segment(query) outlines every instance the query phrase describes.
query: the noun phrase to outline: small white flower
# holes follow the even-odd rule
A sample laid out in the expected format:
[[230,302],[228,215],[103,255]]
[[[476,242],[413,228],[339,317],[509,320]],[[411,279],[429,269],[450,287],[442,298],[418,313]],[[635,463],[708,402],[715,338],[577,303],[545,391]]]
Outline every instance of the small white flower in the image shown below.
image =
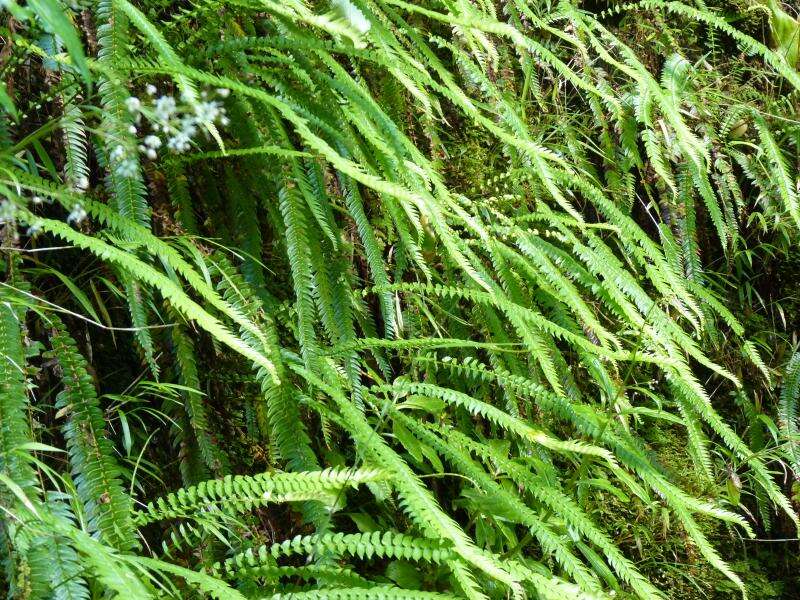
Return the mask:
[[172,117],[176,110],[176,104],[175,99],[171,96],[161,96],[154,103],[156,117],[159,121],[166,122]]
[[200,102],[195,107],[195,113],[197,116],[197,120],[201,122],[212,122],[220,115],[220,106],[218,102]]
[[111,162],[117,162],[123,159],[126,153],[125,149],[122,145],[118,145],[110,152],[109,158]]
[[152,149],[147,149],[146,151],[146,155],[149,159],[153,160],[157,158],[157,154],[156,150]]
[[143,142],[146,147],[153,149],[157,149],[161,147],[162,143],[161,139],[157,136],[153,135],[149,135],[144,138]]
[[217,88],[216,91],[217,95],[221,97],[222,98],[226,98],[230,95],[230,90],[226,88]]
[[87,216],[87,213],[83,207],[79,204],[74,204],[72,211],[67,218],[67,223],[73,223],[73,222],[77,224],[84,220]]
[[174,136],[169,139],[167,143],[167,147],[172,150],[179,153],[188,150],[190,147],[190,137],[182,131],[178,131]]
[[115,171],[118,176],[125,178],[131,178],[136,176],[137,170],[137,164],[135,160],[129,158],[121,161],[115,168]]
[[43,203],[44,202],[44,198],[40,196],[37,195],[32,197],[32,201],[34,205],[39,205]]
[[230,122],[230,119],[226,116],[222,116],[220,120],[220,124],[223,126],[228,126]]
[[37,220],[29,226],[25,234],[30,237],[34,237],[40,233],[42,229],[43,223],[41,220]]
[[157,89],[154,85],[150,84],[149,83],[146,87],[146,93],[151,96],[153,96],[157,93]]
[[128,129],[128,132],[133,135],[136,135],[137,133],[137,129],[134,125],[130,125]]
[[131,96],[125,100],[125,104],[129,112],[133,113],[138,112],[141,108],[141,101],[136,97]]
[[181,121],[181,132],[190,139],[194,137],[197,133],[197,129],[196,122],[194,118],[190,116],[185,116]]

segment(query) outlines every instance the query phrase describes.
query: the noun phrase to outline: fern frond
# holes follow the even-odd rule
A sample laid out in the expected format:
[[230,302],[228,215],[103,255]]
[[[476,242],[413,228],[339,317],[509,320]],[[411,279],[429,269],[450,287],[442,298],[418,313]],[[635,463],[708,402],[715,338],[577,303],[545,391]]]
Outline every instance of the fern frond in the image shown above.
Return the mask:
[[330,552],[338,556],[347,555],[363,559],[378,558],[397,558],[418,561],[444,563],[453,556],[452,548],[442,542],[389,531],[375,531],[368,533],[351,534],[335,533],[296,537],[282,542],[249,550],[216,565],[214,570],[235,573],[240,570],[268,564],[270,560],[300,554],[312,556],[322,551]]
[[[265,368],[270,372],[274,372],[274,365],[266,356],[244,343],[226,327],[187,296],[173,281],[157,271],[152,267],[123,251],[92,237],[79,233],[60,221],[48,219],[36,219],[42,228],[121,267],[132,273],[136,273],[137,279],[157,287],[163,296],[168,299],[177,310],[232,348]],[[208,288],[205,284],[201,282],[201,288]]]
[[523,439],[560,452],[570,452],[595,456],[605,459],[612,465],[617,465],[613,455],[604,449],[578,441],[566,440],[557,440],[541,430],[537,430],[518,419],[491,405],[458,391],[429,384],[421,383],[414,383],[398,380],[389,386],[375,388],[376,391],[381,391],[399,393],[410,393],[433,397],[466,409],[473,414],[481,416]]
[[22,329],[26,310],[14,302],[14,297],[7,287],[3,286],[0,290],[0,352],[3,356],[0,366],[0,471],[20,486],[22,490],[30,492],[36,481],[34,470],[22,452],[21,446],[31,441],[30,427],[28,417],[28,403],[26,387],[26,358],[24,350]]
[[[30,561],[32,572],[37,569],[41,572],[33,575],[32,579],[45,581],[49,584],[41,597],[51,597],[55,600],[89,600],[90,596],[88,586],[83,576],[80,558],[69,538],[56,533],[51,533],[34,538],[30,552]],[[71,520],[71,516],[67,503],[57,494],[51,494],[48,500],[48,506],[63,519]]]
[[787,161],[770,131],[766,122],[762,116],[756,114],[753,119],[761,141],[763,150],[769,163],[768,168],[775,178],[780,195],[784,203],[785,208],[798,227],[800,227],[800,200],[798,196],[796,183],[797,179],[790,174]]
[[329,469],[315,473],[264,473],[252,476],[227,476],[220,480],[210,480],[188,488],[183,488],[148,504],[146,508],[135,513],[134,520],[139,525],[165,519],[184,518],[199,510],[211,511],[216,510],[244,512],[271,502],[289,502],[313,499],[334,500],[340,488],[380,480],[385,475],[373,469]]
[[199,391],[200,383],[192,342],[188,335],[181,327],[176,325],[171,331],[180,383],[188,388],[183,394],[185,401],[184,407],[188,422],[191,428],[191,435],[196,442],[204,463],[212,473],[220,473],[223,469],[221,451],[212,440],[204,399]]
[[104,414],[99,404],[91,377],[87,373],[84,359],[78,351],[76,344],[64,327],[55,317],[51,317],[51,335],[52,355],[60,365],[63,388],[56,400],[56,407],[66,416],[62,429],[70,456],[70,466],[87,519],[90,530],[106,543],[121,550],[129,550],[136,544],[131,519],[132,502],[122,485],[120,467],[116,460],[113,444],[106,436]]
[[784,380],[781,389],[779,409],[779,423],[784,433],[787,437],[788,453],[795,473],[800,472],[800,415],[798,408],[800,404],[800,352],[794,352],[785,368]]
[[324,588],[303,592],[279,593],[265,598],[272,600],[318,600],[322,599],[341,600],[423,600],[427,599],[434,600],[454,600],[459,597],[453,595],[440,593],[415,590],[407,590],[386,586],[371,588]]

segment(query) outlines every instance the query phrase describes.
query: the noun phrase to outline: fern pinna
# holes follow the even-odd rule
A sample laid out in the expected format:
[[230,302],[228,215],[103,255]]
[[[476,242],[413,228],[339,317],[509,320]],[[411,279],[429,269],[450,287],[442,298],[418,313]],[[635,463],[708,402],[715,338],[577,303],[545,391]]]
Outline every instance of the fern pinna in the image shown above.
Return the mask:
[[750,545],[796,538],[800,368],[795,280],[798,266],[798,74],[791,38],[796,22],[790,8],[773,1],[752,6],[651,0],[629,3],[358,0],[208,2],[7,0],[1,35],[13,41],[0,52],[0,270],[0,506],[8,517],[0,528],[3,585],[11,598],[530,598],[691,597],[724,589],[755,598],[776,591],[790,566],[749,553]]

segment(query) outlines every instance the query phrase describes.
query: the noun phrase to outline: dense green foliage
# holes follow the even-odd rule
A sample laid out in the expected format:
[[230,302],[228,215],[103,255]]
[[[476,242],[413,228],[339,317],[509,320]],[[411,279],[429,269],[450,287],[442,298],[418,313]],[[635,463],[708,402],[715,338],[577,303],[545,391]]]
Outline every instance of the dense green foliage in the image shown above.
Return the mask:
[[728,2],[488,0],[189,0],[5,0],[0,53],[0,354],[0,581],[9,598],[543,598],[789,598],[797,591],[800,457],[800,299],[800,21],[778,0]]

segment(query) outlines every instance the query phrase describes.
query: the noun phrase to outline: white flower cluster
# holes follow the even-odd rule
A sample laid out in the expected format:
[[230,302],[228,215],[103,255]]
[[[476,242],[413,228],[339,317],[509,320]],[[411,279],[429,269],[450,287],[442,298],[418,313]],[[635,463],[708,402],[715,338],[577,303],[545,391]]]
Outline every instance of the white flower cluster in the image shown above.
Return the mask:
[[[28,217],[24,215],[20,215],[20,211],[17,203],[4,197],[0,202],[0,227],[5,226],[10,226],[14,227],[14,239],[18,241],[18,234],[16,230],[16,225],[29,225],[26,231],[26,235],[30,237],[36,237],[42,230],[43,222],[40,218],[36,218],[32,221],[28,221]],[[36,206],[46,203],[52,203],[51,198],[34,195],[29,199],[31,203]],[[18,195],[22,193],[21,189],[17,188]]]
[[119,177],[128,178],[135,177],[138,170],[138,164],[134,157],[129,156],[126,148],[122,145],[118,145],[113,148],[109,154],[109,162],[114,171]]
[[[145,136],[138,146],[138,150],[149,159],[156,159],[161,148],[165,147],[174,153],[183,153],[190,149],[193,140],[201,130],[208,131],[209,126],[227,126],[229,121],[221,100],[209,99],[209,93],[203,90],[200,101],[181,104],[171,95],[157,96],[159,90],[153,85],[148,85],[145,90],[151,98],[150,102],[144,102],[136,97],[129,97],[125,103],[129,112],[135,115],[137,127],[144,120],[150,124],[152,132]],[[118,173],[122,170],[127,172],[126,158],[112,156],[111,161]],[[229,89],[221,88],[214,91],[215,98],[225,99],[229,94]],[[137,133],[137,128],[133,125],[131,133]]]
[[[9,227],[15,241],[19,241],[19,228],[27,225],[26,233],[27,237],[35,237],[42,232],[44,224],[43,219],[30,213],[46,204],[52,204],[54,199],[44,191],[29,195],[21,185],[15,185],[15,195],[11,198],[0,198],[0,227]],[[80,203],[74,203],[66,221],[71,224],[78,224],[87,218],[88,214]],[[89,187],[89,179],[85,176],[80,176],[71,186],[82,194]]]

